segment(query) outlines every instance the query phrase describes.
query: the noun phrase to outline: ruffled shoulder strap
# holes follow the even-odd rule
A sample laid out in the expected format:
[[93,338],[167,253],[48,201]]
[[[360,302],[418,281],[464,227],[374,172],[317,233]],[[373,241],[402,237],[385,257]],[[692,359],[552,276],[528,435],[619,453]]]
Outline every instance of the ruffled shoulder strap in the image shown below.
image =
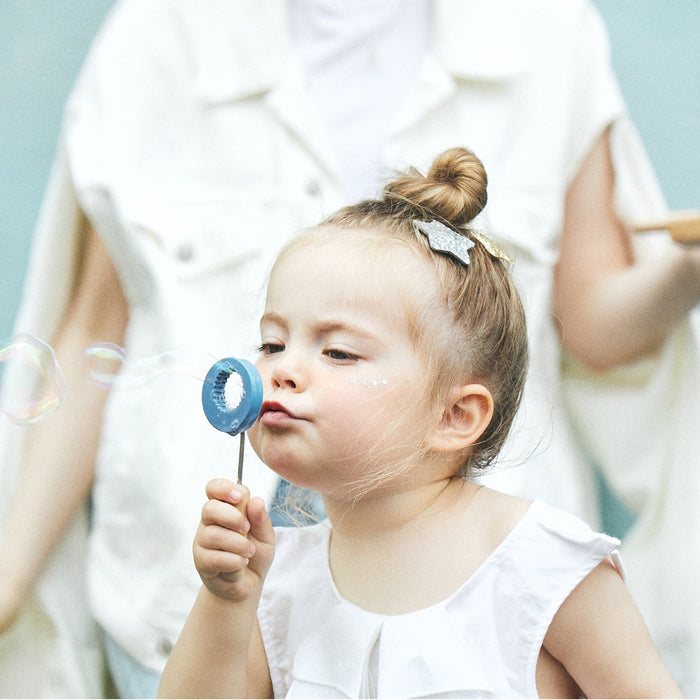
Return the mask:
[[624,578],[624,573],[618,552],[619,540],[594,531],[584,522],[565,511],[551,507],[540,501],[535,501],[511,533],[481,568],[449,601],[448,610],[451,619],[466,640],[474,639],[473,629],[481,630],[477,652],[492,670],[499,692],[518,693],[533,697],[537,696],[535,673],[537,661],[547,629],[560,606],[577,585],[604,559],[609,557]]

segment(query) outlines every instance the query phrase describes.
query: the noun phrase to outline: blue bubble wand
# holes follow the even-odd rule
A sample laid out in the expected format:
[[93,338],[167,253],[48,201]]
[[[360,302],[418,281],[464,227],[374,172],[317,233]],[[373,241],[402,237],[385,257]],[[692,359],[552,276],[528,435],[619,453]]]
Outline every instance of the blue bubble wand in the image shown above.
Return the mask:
[[[260,375],[254,365],[246,360],[229,357],[217,361],[208,372],[204,380],[202,391],[202,403],[205,415],[212,426],[218,430],[233,436],[240,434],[237,482],[242,483],[245,442],[245,433],[257,420],[262,406],[263,396],[263,387]],[[229,381],[235,374],[240,380],[237,392],[230,390]]]

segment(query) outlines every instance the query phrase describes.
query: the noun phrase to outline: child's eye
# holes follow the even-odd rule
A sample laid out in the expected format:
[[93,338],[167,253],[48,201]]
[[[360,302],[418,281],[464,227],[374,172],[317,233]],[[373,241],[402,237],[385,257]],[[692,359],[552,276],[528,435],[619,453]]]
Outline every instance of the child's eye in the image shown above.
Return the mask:
[[324,352],[330,359],[338,361],[346,361],[357,360],[358,356],[343,350],[330,348]]
[[284,351],[284,345],[277,343],[273,343],[263,343],[258,347],[258,351],[264,355],[270,355],[278,353]]

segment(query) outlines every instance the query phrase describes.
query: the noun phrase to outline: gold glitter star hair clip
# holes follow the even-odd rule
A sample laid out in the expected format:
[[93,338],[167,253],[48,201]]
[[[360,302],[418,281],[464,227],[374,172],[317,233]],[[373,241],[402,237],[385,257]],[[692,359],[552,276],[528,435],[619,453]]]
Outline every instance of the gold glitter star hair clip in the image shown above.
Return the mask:
[[[433,251],[446,254],[456,259],[467,266],[470,262],[469,250],[474,247],[475,243],[465,236],[461,235],[439,221],[435,220],[428,222],[414,220],[414,227],[427,237],[430,246]],[[481,233],[469,229],[468,235],[478,241],[492,256],[510,264],[512,260],[498,245]]]
[[492,240],[483,234],[475,230],[469,229],[469,235],[481,243],[491,256],[501,260],[508,264],[512,264],[513,260],[501,247]]

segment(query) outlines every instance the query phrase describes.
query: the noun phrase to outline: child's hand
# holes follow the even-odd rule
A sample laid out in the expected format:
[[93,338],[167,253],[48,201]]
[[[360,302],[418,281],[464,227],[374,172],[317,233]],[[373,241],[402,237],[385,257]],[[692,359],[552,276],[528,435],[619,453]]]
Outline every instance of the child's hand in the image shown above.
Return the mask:
[[202,517],[193,545],[195,565],[203,582],[212,594],[231,600],[241,602],[258,593],[271,564],[274,553],[274,530],[261,498],[251,498],[247,487],[225,479],[213,479],[207,484],[206,492],[209,499],[202,509]]

